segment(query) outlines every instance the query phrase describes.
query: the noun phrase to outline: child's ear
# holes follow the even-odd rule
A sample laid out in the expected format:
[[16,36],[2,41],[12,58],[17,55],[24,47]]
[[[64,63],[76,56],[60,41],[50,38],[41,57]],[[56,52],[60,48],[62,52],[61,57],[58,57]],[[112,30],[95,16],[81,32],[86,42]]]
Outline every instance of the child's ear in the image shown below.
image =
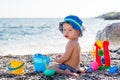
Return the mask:
[[76,32],[79,34],[80,34],[80,31],[77,30]]
[[81,32],[77,30],[76,32],[79,36],[81,33]]

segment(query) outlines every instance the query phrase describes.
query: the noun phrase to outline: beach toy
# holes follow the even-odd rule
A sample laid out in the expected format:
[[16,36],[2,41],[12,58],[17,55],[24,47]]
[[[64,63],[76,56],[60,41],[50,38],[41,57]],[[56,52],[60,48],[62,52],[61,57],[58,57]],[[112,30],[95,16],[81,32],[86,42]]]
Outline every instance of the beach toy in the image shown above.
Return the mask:
[[108,66],[108,68],[111,64],[110,60],[110,56],[108,47],[109,43],[108,41],[104,41],[103,43],[104,49],[104,56],[105,62],[105,66]]
[[94,45],[92,48],[92,52],[91,50],[90,52],[92,56],[92,58],[95,58],[96,52],[94,48]]
[[104,57],[101,58],[102,64],[106,64],[105,63]]
[[99,40],[95,42],[94,46],[96,46],[96,61],[98,64],[98,65],[103,67],[102,60],[101,62],[101,57],[104,56],[104,60],[105,64],[104,62],[105,68],[109,68],[111,64],[110,61],[110,56],[108,47],[109,45],[109,41],[105,40],[103,41],[99,41]]
[[56,71],[53,69],[47,69],[44,71],[44,75],[49,76],[50,76],[54,75]]
[[96,43],[100,48],[103,48],[103,41],[99,40],[97,40]]
[[89,72],[92,72],[92,69],[90,65],[89,65],[87,69],[85,69]]
[[[50,61],[50,58],[49,57],[39,53],[36,53],[33,57],[34,63],[34,67],[36,72],[43,72],[48,68],[46,66],[48,66]],[[46,65],[45,64],[46,62]]]
[[90,65],[92,69],[92,71],[98,70],[98,63],[96,62],[91,62]]
[[108,66],[102,65],[103,66],[99,66],[99,70],[105,70],[111,67],[112,66]]
[[11,72],[13,74],[22,75],[23,74],[24,64],[22,61],[16,60],[11,60],[8,66],[8,68]]
[[112,74],[119,73],[119,67],[117,66],[113,66],[111,67],[107,70],[109,74]]
[[87,71],[91,72],[94,71],[98,70],[98,66],[99,67],[97,62],[92,62],[89,64],[89,68],[88,66]]
[[51,76],[55,74],[55,70],[53,69],[48,69],[48,65],[47,65],[45,60],[44,59],[44,64],[46,68],[46,69],[43,73],[45,74],[43,75],[50,76]]
[[99,53],[99,56],[103,56],[104,54],[104,53],[103,49],[100,49],[98,53]]

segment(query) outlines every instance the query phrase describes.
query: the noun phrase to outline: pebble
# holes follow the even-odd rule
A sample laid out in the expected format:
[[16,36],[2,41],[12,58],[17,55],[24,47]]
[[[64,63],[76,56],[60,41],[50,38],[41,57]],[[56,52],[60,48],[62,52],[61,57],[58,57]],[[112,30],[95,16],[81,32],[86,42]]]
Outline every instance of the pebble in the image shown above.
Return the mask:
[[[77,78],[76,78],[72,76],[66,75],[56,74],[50,77],[46,77],[46,76],[42,74],[44,73],[39,73],[35,72],[33,64],[34,64],[33,61],[33,55],[9,55],[5,56],[0,56],[0,80],[2,79],[3,80],[102,80],[100,79],[105,80],[109,80],[107,79],[113,80],[114,77],[115,80],[120,79],[120,74],[112,75],[106,74],[107,72],[103,70],[98,70],[94,72],[90,73],[79,73],[79,77]],[[22,76],[11,74],[9,70],[8,69],[8,65],[10,60],[12,60],[13,59],[17,59],[21,60],[25,62],[24,74]],[[115,64],[117,64],[115,65],[120,64],[120,55],[116,54],[112,53],[114,54],[111,53],[110,55],[111,59],[111,65]],[[83,67],[86,66],[92,61],[93,61],[89,53],[88,52],[88,56],[85,52],[85,56],[84,54],[81,56],[85,57],[85,61],[84,58],[82,62],[83,64],[79,66]],[[50,56],[51,60],[52,59],[50,63],[50,64],[54,64],[54,62],[53,62],[56,55],[57,54],[50,54],[46,56]]]

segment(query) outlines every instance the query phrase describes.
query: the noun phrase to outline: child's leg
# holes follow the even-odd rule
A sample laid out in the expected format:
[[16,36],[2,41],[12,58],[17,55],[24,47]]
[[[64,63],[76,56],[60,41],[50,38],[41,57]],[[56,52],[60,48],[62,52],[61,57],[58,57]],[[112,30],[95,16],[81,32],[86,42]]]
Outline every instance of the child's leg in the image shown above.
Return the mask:
[[68,69],[65,70],[66,74],[68,74],[76,77],[80,76],[76,73],[71,72],[69,69]]
[[54,65],[48,67],[48,69],[55,69],[53,68],[58,67],[58,64],[54,64]]
[[78,74],[74,73],[72,73],[69,69],[63,70],[58,68],[60,67],[55,67],[56,72],[60,74],[71,75],[77,77],[78,77]]
[[56,73],[61,74],[63,74],[68,75],[66,74],[71,75],[77,77],[78,77],[78,74],[74,73],[72,73],[69,69],[63,70],[59,68],[59,64],[54,64],[54,65],[49,67],[49,69],[55,69]]

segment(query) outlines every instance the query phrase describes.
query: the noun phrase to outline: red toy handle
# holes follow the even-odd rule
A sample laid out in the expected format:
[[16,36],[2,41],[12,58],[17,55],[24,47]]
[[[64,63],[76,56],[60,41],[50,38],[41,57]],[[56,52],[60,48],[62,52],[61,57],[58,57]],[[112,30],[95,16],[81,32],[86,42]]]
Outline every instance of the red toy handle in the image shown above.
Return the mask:
[[109,42],[107,40],[103,42],[103,47],[104,45],[103,49],[104,47],[104,56],[105,62],[105,66],[110,66],[110,60],[109,49],[108,48]]

